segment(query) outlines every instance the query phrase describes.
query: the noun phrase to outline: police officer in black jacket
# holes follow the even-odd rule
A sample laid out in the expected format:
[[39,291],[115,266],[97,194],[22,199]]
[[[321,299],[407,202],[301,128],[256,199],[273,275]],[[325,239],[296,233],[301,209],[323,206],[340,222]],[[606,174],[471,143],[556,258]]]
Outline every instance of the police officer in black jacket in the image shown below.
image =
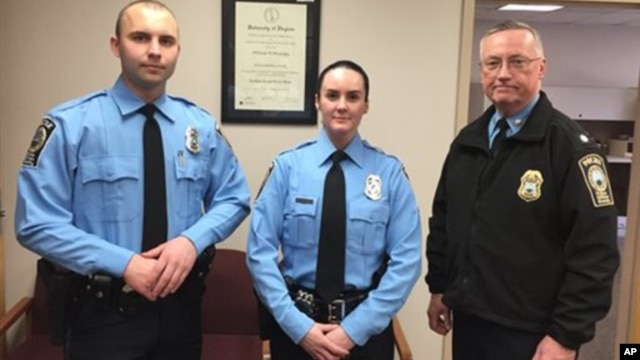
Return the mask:
[[443,336],[453,327],[453,354],[455,360],[574,360],[579,346],[593,338],[597,321],[605,316],[610,306],[613,279],[620,262],[616,241],[616,210],[608,176],[606,158],[582,128],[555,108],[541,89],[541,81],[546,71],[546,63],[540,38],[536,30],[524,23],[509,20],[489,30],[480,42],[481,75],[484,92],[493,104],[482,116],[463,129],[452,144],[445,162],[434,200],[426,251],[429,265],[426,281],[431,293],[428,315],[430,328]]

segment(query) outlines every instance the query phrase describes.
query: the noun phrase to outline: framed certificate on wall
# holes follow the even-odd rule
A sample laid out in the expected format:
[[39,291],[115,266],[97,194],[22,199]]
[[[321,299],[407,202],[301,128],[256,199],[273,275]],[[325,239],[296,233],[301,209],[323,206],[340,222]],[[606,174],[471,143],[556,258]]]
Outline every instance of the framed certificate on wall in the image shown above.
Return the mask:
[[230,123],[316,125],[317,119],[314,101],[318,71],[320,0],[261,0],[222,0],[222,97],[221,122]]

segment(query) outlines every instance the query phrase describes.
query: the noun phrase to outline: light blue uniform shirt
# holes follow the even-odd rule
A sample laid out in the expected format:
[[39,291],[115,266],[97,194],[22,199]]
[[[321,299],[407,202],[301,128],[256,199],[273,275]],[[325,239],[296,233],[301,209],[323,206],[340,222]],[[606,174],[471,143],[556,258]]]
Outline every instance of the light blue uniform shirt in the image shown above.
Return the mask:
[[[390,256],[389,266],[378,287],[370,292],[368,298],[343,320],[341,325],[352,340],[359,345],[365,344],[369,338],[385,329],[391,318],[403,305],[421,271],[421,226],[418,206],[409,182],[399,161],[368,144],[357,135],[344,151],[349,157],[341,162],[346,184],[347,222],[345,284],[346,289],[366,289],[371,286],[372,276],[380,266],[386,254]],[[325,176],[331,166],[330,155],[336,150],[323,129],[317,139],[302,144],[281,154],[275,159],[272,171],[256,202],[249,232],[247,248],[247,261],[258,294],[282,328],[295,343],[299,343],[313,325],[314,321],[296,308],[288,293],[283,277],[290,277],[300,285],[311,289],[315,289],[317,258]],[[278,268],[278,249],[282,250],[282,269]],[[367,182],[374,184],[379,183],[380,187],[367,190]]]
[[[519,132],[526,122],[533,108],[537,103],[539,99],[539,93],[524,109],[510,117],[505,118],[508,125],[506,137],[512,136]],[[492,116],[488,125],[489,145],[490,149],[493,143],[493,141],[497,135],[499,131],[497,127],[497,123],[499,119],[504,118],[497,110]]]
[[[120,277],[134,253],[139,253],[142,245],[144,166],[142,133],[145,117],[137,110],[144,105],[119,79],[111,89],[94,93],[58,106],[47,114],[32,143],[19,174],[15,224],[16,235],[22,245],[61,265],[81,274],[104,273]],[[249,213],[250,194],[245,176],[227,143],[216,130],[212,116],[189,101],[164,94],[154,102],[158,109],[155,115],[162,133],[167,194],[168,240],[183,234],[193,242],[199,254],[208,246],[227,238]],[[186,142],[194,137],[186,135],[188,129],[196,130],[198,148],[188,148]]]

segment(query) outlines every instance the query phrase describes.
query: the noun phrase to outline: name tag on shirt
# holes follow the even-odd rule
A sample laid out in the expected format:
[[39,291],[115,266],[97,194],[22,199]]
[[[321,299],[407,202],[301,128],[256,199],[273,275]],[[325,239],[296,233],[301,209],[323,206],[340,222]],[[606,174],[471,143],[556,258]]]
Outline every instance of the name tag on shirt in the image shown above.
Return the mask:
[[305,204],[313,204],[313,199],[309,198],[296,198],[295,201],[296,203]]

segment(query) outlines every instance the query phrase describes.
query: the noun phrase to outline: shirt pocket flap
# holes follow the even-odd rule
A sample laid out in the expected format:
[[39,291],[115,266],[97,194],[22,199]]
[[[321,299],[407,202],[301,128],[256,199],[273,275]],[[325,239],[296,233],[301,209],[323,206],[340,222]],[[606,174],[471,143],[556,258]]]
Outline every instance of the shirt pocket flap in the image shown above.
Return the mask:
[[202,179],[204,179],[206,175],[205,170],[208,169],[207,163],[209,159],[203,158],[196,158],[182,157],[178,156],[175,160],[176,178],[179,179],[189,179],[195,181]]
[[114,182],[118,180],[127,178],[134,179],[138,179],[140,175],[139,165],[139,159],[134,156],[120,156],[118,157],[88,158],[80,159],[81,179],[82,183],[85,184],[94,181],[99,181]]
[[370,201],[362,202],[364,201],[356,201],[352,202],[349,208],[349,218],[353,220],[357,220],[364,221],[370,223],[381,223],[386,224],[388,221],[390,211],[388,205],[383,203],[374,203]]

